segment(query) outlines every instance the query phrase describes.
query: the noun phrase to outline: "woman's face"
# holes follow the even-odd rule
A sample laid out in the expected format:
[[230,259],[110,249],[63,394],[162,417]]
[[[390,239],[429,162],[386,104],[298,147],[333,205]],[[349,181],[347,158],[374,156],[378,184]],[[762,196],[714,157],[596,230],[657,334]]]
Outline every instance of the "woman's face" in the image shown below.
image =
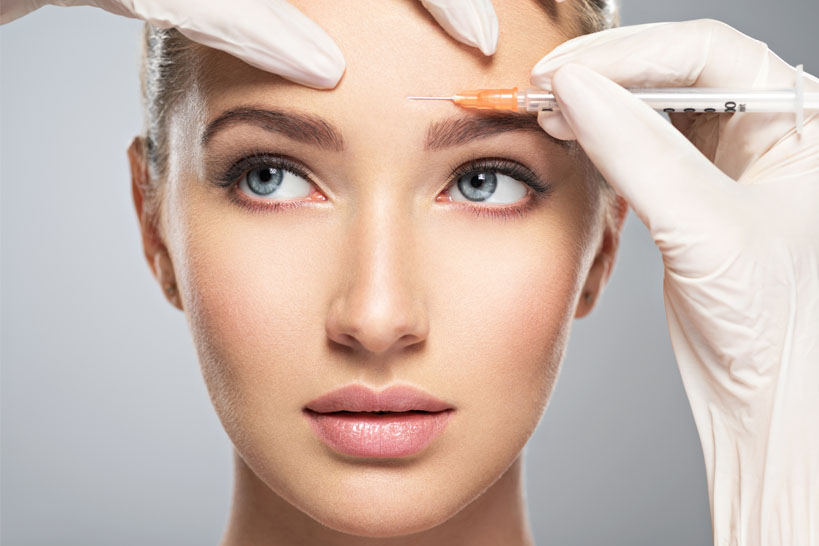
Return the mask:
[[[552,391],[582,287],[588,281],[601,237],[597,191],[566,148],[538,128],[534,117],[491,120],[447,102],[409,101],[407,95],[447,95],[468,88],[526,86],[532,65],[565,38],[537,2],[494,2],[500,23],[499,49],[491,59],[449,37],[416,2],[369,1],[350,10],[345,3],[308,0],[293,2],[334,37],[349,64],[340,85],[330,92],[298,86],[211,49],[204,55],[203,80],[170,119],[170,160],[163,216],[164,240],[214,406],[241,459],[274,493],[324,525],[353,534],[388,536],[424,530],[450,518],[484,491],[510,467],[533,432]],[[314,432],[303,408],[325,392],[358,383],[379,391],[395,384],[415,386],[454,407],[445,431],[421,451],[407,456],[383,458],[349,456],[328,446]],[[291,117],[294,113],[310,116],[311,125]]]

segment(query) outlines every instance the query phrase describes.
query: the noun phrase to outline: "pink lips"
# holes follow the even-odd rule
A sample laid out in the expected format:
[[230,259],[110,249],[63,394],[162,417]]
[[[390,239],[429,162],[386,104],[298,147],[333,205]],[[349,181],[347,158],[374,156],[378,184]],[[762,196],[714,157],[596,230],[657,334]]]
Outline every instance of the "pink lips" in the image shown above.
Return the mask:
[[305,413],[318,437],[330,447],[341,453],[362,457],[401,457],[419,452],[443,432],[454,410],[452,406],[415,388],[404,386],[394,386],[379,393],[361,385],[352,385],[325,394],[305,406]]

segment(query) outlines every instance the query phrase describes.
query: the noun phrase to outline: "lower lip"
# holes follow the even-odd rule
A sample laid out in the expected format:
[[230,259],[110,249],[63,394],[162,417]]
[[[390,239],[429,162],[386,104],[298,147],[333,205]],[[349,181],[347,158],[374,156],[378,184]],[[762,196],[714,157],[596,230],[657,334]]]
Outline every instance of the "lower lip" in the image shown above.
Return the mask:
[[322,441],[334,450],[344,454],[361,457],[391,458],[412,455],[422,450],[444,431],[453,410],[427,413],[402,412],[404,413],[380,414],[360,412],[317,413],[310,410],[305,410],[313,429]]

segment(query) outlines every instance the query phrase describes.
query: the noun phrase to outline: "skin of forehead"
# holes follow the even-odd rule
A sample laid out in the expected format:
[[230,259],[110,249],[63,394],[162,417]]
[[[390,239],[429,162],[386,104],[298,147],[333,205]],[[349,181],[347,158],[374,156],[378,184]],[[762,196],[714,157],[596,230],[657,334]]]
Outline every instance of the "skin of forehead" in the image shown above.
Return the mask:
[[[207,98],[206,119],[211,120],[225,110],[242,104],[290,106],[325,117],[342,130],[344,140],[352,152],[371,151],[373,141],[382,149],[391,148],[406,152],[408,144],[421,144],[428,122],[463,112],[451,102],[412,101],[405,98],[410,95],[447,96],[464,89],[491,87],[528,87],[531,68],[545,54],[568,37],[536,2],[526,0],[493,2],[498,16],[500,29],[498,51],[491,57],[484,56],[478,49],[459,43],[447,34],[417,1],[394,1],[370,0],[357,3],[354,11],[344,3],[321,0],[296,0],[293,4],[327,31],[340,47],[347,62],[346,71],[338,86],[332,90],[316,90],[301,86],[254,68],[222,52],[208,50],[201,86]],[[564,10],[558,10],[558,17],[568,17]]]

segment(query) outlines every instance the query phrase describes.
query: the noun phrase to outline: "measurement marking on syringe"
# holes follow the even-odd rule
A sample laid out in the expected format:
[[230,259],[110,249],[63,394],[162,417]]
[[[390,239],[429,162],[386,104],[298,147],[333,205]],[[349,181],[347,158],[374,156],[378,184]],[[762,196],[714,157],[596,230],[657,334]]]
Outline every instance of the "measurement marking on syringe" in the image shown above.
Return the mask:
[[[745,112],[794,113],[797,133],[802,134],[805,112],[819,110],[819,92],[804,90],[803,65],[796,65],[794,88],[770,89],[733,89],[686,87],[678,88],[626,88],[634,97],[643,101],[651,108],[668,113],[682,112],[727,113]],[[414,96],[409,99],[438,100],[449,100],[460,106],[467,108],[532,112],[545,111],[559,111],[558,101],[552,92],[543,89],[531,88],[519,93],[517,87],[507,88],[477,89],[463,90],[452,96]]]

